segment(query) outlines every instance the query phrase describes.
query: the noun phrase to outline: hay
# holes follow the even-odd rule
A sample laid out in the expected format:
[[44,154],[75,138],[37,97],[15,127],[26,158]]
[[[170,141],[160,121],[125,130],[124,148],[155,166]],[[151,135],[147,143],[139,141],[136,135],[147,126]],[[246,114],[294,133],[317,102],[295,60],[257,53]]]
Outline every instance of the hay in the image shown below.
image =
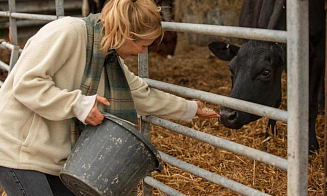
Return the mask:
[[[151,125],[151,140],[157,149],[165,153],[184,161],[251,187],[266,193],[278,196],[287,194],[287,173],[280,169],[218,148],[173,132],[158,126]],[[214,57],[206,47],[200,47],[189,45],[185,42],[177,45],[175,56],[169,59],[152,53],[149,54],[149,74],[150,78],[183,86],[223,95],[228,95],[231,87],[229,69],[226,62],[221,61]],[[282,122],[277,122],[278,133],[265,139],[265,131],[268,120],[267,118],[262,118],[245,126],[239,130],[232,130],[224,127],[214,119],[207,120],[196,118],[190,123],[175,121],[185,126],[244,145],[279,156],[285,158],[287,157],[287,124]],[[153,177],[158,180],[187,195],[240,195],[223,187],[179,169],[164,162],[164,170],[160,173],[154,172]],[[323,166],[324,144],[323,140],[324,124],[324,116],[320,114],[317,119],[316,130],[319,144],[321,149],[309,157],[310,161],[309,166],[309,180],[308,195],[312,196],[317,195],[323,195]],[[286,74],[283,72],[282,86],[283,84],[283,97],[281,109],[286,110]],[[136,58],[126,59],[125,62],[133,72],[137,73],[137,62]],[[167,195],[154,188],[153,195]],[[221,106],[206,104],[211,108],[218,111]],[[267,150],[264,147],[263,142],[266,142]]]

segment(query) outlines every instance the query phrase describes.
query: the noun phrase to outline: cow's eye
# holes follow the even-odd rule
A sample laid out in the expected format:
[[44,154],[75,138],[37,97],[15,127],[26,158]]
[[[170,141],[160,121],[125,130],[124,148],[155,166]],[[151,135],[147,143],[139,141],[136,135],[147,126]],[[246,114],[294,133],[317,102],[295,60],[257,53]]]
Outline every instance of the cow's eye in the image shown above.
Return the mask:
[[270,78],[271,74],[271,71],[265,70],[263,71],[262,71],[260,76],[262,76],[260,77],[266,79]]

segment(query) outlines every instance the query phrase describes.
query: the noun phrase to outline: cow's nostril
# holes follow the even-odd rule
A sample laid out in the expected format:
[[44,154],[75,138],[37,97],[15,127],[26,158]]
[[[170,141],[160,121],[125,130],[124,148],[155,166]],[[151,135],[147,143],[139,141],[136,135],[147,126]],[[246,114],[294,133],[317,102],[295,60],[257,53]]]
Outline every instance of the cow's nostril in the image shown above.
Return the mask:
[[230,121],[234,121],[237,117],[238,115],[236,111],[232,111],[228,116],[228,120]]

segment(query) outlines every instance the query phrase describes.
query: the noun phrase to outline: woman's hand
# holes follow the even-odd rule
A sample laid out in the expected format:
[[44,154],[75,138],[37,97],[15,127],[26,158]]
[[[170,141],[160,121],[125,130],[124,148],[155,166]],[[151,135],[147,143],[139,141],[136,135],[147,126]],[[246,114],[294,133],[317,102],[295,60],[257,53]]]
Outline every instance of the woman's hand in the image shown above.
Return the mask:
[[220,116],[220,115],[211,109],[207,108],[202,102],[198,101],[196,101],[196,102],[198,106],[198,108],[196,114],[198,116],[201,118],[219,118]]
[[98,110],[97,105],[99,103],[101,103],[105,105],[109,106],[110,104],[106,98],[98,95],[97,94],[95,103],[86,119],[85,118],[85,123],[88,124],[92,124],[90,125],[96,126],[102,123],[102,122],[104,118],[103,114]]

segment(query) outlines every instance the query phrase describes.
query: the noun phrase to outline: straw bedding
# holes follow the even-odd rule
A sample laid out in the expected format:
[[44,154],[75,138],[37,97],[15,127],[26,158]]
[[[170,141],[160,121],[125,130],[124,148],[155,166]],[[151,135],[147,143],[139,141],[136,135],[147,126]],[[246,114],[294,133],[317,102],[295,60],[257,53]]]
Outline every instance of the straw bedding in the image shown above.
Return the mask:
[[[287,195],[287,173],[280,169],[218,148],[173,132],[158,126],[151,125],[151,140],[157,149],[165,153],[201,168],[272,195]],[[168,58],[160,56],[154,53],[149,53],[149,78],[158,80],[191,88],[205,91],[221,95],[228,95],[231,87],[228,63],[221,61],[212,55],[206,47],[197,47],[192,45],[188,45],[179,39],[175,54],[172,58]],[[263,118],[251,123],[238,130],[234,130],[226,128],[218,123],[216,119],[205,120],[195,117],[191,123],[175,121],[185,126],[253,148],[263,151],[285,158],[287,157],[287,124],[282,122],[277,122],[278,133],[265,139],[265,130],[269,119]],[[160,173],[154,172],[153,177],[163,183],[187,195],[241,195],[200,177],[195,176],[163,162],[164,170]],[[311,156],[310,156],[308,185],[308,195],[323,195],[323,152],[324,145],[323,141],[324,117],[321,113],[317,118],[316,131],[321,149]],[[283,100],[281,108],[286,110],[286,74],[283,74],[282,85],[283,83]],[[127,59],[125,63],[129,66],[134,73],[137,73],[137,65],[135,59]],[[211,108],[218,112],[220,106],[206,103]],[[155,189],[154,189],[153,195],[167,195]],[[266,140],[267,149],[265,149],[263,144]]]

